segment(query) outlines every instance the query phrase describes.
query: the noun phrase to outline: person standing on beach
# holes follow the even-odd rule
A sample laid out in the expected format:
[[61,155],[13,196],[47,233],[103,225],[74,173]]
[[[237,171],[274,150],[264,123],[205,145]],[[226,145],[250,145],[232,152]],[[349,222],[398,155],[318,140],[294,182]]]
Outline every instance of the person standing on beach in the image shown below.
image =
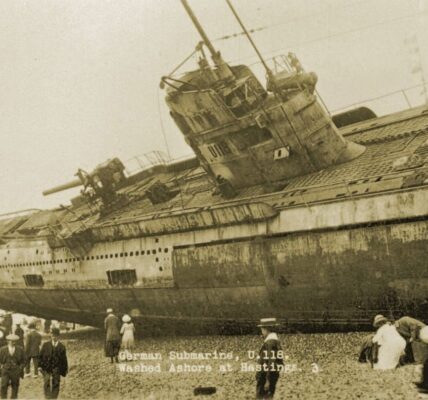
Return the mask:
[[265,318],[260,320],[260,324],[258,325],[261,329],[264,341],[259,353],[258,363],[261,365],[261,371],[258,371],[256,375],[256,399],[269,399],[273,398],[279,376],[280,369],[283,364],[283,356],[280,342],[277,334],[275,331],[278,325],[276,318]]
[[51,329],[51,340],[43,343],[39,357],[39,368],[43,374],[44,382],[44,393],[46,399],[55,399],[58,397],[60,388],[60,382],[61,376],[65,377],[68,372],[68,363],[65,345],[59,341],[60,332],[59,329],[55,327]]
[[122,348],[125,350],[129,350],[129,351],[133,350],[135,343],[134,339],[135,327],[129,315],[125,314],[122,318],[123,324],[121,328],[120,332],[122,335]]
[[11,312],[7,312],[4,317],[3,321],[3,325],[6,329],[6,333],[7,335],[11,333],[12,333],[13,319],[12,313]]
[[1,389],[0,393],[2,399],[6,399],[9,385],[12,389],[11,398],[16,399],[18,395],[18,391],[20,380],[23,376],[23,371],[25,363],[25,356],[23,348],[15,345],[19,338],[16,334],[9,334],[6,338],[8,344],[0,349],[0,358],[1,380]]
[[25,351],[27,360],[25,370],[26,376],[30,376],[31,364],[31,360],[33,361],[34,371],[33,377],[38,377],[38,359],[40,351],[40,346],[42,341],[42,337],[40,333],[36,330],[36,326],[33,322],[28,325],[29,331],[25,338]]
[[22,347],[23,349],[24,347],[24,330],[21,328],[20,323],[17,323],[16,326],[14,333],[19,337],[19,339],[17,343],[17,345]]
[[106,332],[105,353],[106,357],[110,357],[112,364],[114,361],[119,362],[118,358],[118,354],[120,349],[121,336],[120,335],[120,322],[117,316],[114,315],[112,308],[108,308],[106,312],[108,314],[105,319],[104,324]]

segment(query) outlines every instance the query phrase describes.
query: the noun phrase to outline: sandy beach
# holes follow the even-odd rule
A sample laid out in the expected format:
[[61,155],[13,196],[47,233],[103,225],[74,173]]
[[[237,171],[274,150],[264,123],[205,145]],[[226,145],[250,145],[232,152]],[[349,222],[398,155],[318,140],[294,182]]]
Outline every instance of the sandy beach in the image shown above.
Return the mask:
[[[127,356],[123,352],[120,364],[111,364],[103,352],[103,331],[85,330],[78,332],[71,332],[63,335],[62,340],[66,345],[69,363],[69,374],[61,383],[60,399],[188,399],[194,397],[193,390],[199,386],[216,386],[216,394],[199,398],[224,399],[251,399],[255,397],[255,358],[262,340],[260,336],[219,336],[143,338],[138,340],[130,360],[122,360]],[[275,398],[280,399],[415,399],[419,396],[411,383],[420,377],[420,366],[408,365],[392,371],[374,371],[367,365],[356,362],[361,338],[367,333],[351,333],[346,334],[299,334],[281,335],[286,367],[280,378]],[[29,377],[21,381],[19,398],[43,398],[42,379]]]

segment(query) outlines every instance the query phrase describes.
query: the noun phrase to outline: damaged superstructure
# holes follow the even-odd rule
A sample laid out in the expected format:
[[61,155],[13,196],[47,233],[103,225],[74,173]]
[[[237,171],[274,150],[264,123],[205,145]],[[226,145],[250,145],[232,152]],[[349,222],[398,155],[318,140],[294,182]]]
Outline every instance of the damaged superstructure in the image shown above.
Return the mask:
[[[100,165],[89,173],[78,169],[76,180],[44,192],[48,194],[82,185],[81,195],[73,199],[71,205],[52,210],[30,212],[0,219],[0,305],[4,308],[47,318],[61,319],[94,325],[100,324],[107,306],[143,321],[151,321],[149,325],[194,322],[202,327],[248,326],[268,312],[285,323],[308,327],[357,326],[368,323],[374,313],[424,315],[428,304],[427,236],[428,226],[428,108],[424,106],[379,118],[366,108],[331,118],[316,92],[316,74],[305,72],[295,54],[281,57],[282,70],[267,67],[267,84],[263,86],[248,67],[228,65],[214,47],[184,0],[184,5],[204,41],[196,47],[200,56],[198,68],[179,77],[165,76],[162,81],[171,115],[196,157],[176,162],[159,163],[130,176],[125,175],[123,164],[116,158]],[[213,66],[204,53],[207,48],[212,57]]]

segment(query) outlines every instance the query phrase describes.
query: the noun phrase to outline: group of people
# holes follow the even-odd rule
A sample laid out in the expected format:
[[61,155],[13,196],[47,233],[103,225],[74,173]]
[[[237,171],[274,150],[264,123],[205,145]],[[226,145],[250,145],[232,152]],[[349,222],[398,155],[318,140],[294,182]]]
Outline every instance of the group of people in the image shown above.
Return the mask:
[[[419,343],[419,362],[424,361],[421,382],[414,382],[421,393],[428,393],[428,326],[423,322],[409,316],[405,316],[393,322],[380,314],[375,316],[373,323],[376,332],[365,337],[359,356],[359,362],[369,362],[377,370],[393,369],[402,365],[416,362],[413,350],[414,343]],[[279,376],[280,367],[283,363],[283,354],[276,330],[278,324],[275,318],[265,318],[258,325],[261,329],[264,340],[259,353],[258,361],[263,367],[256,375],[256,398],[262,399],[273,398]]]
[[[34,324],[29,324],[29,331],[24,337],[24,332],[18,323],[15,332],[6,336],[7,344],[0,349],[1,386],[0,390],[1,398],[7,398],[7,392],[10,385],[12,390],[11,398],[17,398],[20,379],[24,377],[24,368],[26,377],[30,376],[31,362],[34,366],[33,377],[37,377],[40,370],[44,379],[44,390],[45,398],[53,399],[58,397],[61,376],[65,377],[68,371],[68,365],[65,346],[59,341],[59,328],[51,328],[51,339],[42,344],[42,338]],[[377,370],[393,369],[401,365],[415,362],[415,357],[412,345],[417,342],[428,344],[428,327],[423,322],[408,316],[403,317],[393,322],[382,315],[376,315],[373,322],[376,332],[365,337],[360,350],[359,362],[368,362]],[[256,375],[256,397],[261,399],[273,398],[280,373],[280,367],[283,363],[283,354],[276,329],[279,325],[275,318],[266,318],[261,320],[259,324],[264,340],[259,352],[258,363],[262,366]],[[122,325],[112,308],[108,308],[104,324],[106,332],[105,353],[112,363],[119,362],[118,356],[120,349],[127,351],[133,351],[135,327],[130,316],[126,314],[122,316]],[[424,364],[422,382],[415,383],[421,392],[428,393],[428,345],[426,359]]]
[[[418,342],[428,344],[428,326],[423,322],[414,318],[407,316],[402,317],[394,322],[390,321],[384,316],[379,314],[375,316],[373,323],[376,332],[365,337],[360,350],[359,359],[360,362],[368,362],[372,365],[374,369],[381,370],[393,369],[399,366],[415,362],[415,358],[413,348],[413,344]],[[424,353],[425,362],[424,360],[423,377],[422,382],[415,383],[420,391],[428,393],[428,345]]]
[[65,345],[59,341],[60,333],[59,328],[53,327],[50,332],[50,339],[42,344],[42,335],[37,331],[34,322],[28,325],[29,330],[26,335],[18,323],[14,333],[10,333],[5,337],[7,344],[0,348],[0,367],[1,373],[0,396],[3,399],[7,398],[8,388],[11,387],[11,399],[17,399],[20,381],[24,377],[30,377],[31,361],[34,367],[33,377],[37,379],[40,371],[43,376],[43,386],[45,398],[50,399],[54,399],[58,397],[60,388],[60,382],[61,376],[66,377],[68,370],[68,364]]
[[120,320],[114,313],[113,308],[108,308],[106,312],[107,314],[104,323],[106,333],[105,352],[106,357],[110,357],[111,363],[119,362],[118,355],[121,348],[126,351],[132,351],[135,344],[134,334],[135,336],[135,327],[130,316],[126,314],[122,316],[122,327],[120,324]]

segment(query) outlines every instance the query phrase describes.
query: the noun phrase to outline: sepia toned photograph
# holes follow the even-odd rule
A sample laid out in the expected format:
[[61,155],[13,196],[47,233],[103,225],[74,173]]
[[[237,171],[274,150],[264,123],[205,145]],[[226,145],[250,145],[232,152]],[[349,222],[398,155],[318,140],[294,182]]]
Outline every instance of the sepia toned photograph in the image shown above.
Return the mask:
[[428,80],[428,0],[1,0],[0,5],[0,358],[0,399],[200,399],[387,400],[428,399]]

